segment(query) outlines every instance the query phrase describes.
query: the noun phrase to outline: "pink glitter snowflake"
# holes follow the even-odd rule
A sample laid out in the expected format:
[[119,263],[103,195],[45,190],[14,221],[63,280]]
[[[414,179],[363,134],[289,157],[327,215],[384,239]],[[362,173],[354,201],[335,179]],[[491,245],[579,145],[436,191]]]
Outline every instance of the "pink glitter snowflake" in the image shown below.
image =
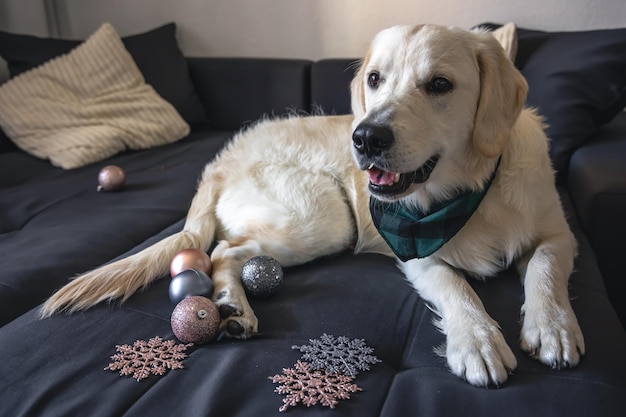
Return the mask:
[[284,405],[279,408],[279,412],[284,412],[291,406],[296,406],[299,402],[309,407],[319,403],[334,409],[340,399],[349,399],[351,393],[363,390],[360,387],[352,383],[353,379],[352,377],[339,373],[328,374],[325,369],[311,370],[309,363],[298,361],[293,368],[284,368],[283,373],[268,377],[275,383],[281,384],[274,391],[278,393],[287,396],[283,400]]
[[103,370],[119,371],[120,376],[132,375],[138,381],[146,378],[151,375],[164,375],[168,369],[180,369],[184,368],[182,361],[188,356],[184,353],[192,344],[178,344],[173,340],[164,341],[162,338],[157,336],[148,341],[138,340],[132,345],[116,345],[117,353],[110,358],[114,361]]

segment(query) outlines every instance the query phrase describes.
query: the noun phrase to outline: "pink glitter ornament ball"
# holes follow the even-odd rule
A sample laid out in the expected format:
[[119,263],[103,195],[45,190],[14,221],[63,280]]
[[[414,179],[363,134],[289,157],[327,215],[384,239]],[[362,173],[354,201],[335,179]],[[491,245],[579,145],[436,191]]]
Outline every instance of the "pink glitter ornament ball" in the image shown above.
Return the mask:
[[108,165],[101,169],[98,176],[98,184],[97,191],[115,191],[121,189],[125,184],[126,177],[125,173],[121,167],[114,165]]
[[174,334],[181,342],[185,343],[204,344],[214,339],[218,332],[220,323],[220,315],[217,306],[212,301],[205,297],[199,296],[192,296],[184,299],[177,304],[172,313],[171,318],[171,327]]
[[208,275],[212,269],[212,265],[210,257],[206,252],[192,248],[187,248],[176,254],[172,260],[170,267],[170,273],[172,278],[181,272],[188,269],[194,269],[203,272]]

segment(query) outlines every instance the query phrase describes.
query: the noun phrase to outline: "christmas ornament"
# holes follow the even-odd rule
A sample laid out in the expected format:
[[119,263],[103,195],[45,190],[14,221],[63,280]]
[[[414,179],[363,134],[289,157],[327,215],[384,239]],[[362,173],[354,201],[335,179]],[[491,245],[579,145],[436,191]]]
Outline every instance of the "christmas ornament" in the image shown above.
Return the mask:
[[212,266],[211,260],[209,256],[206,252],[192,248],[187,248],[175,255],[170,266],[170,273],[172,278],[181,272],[188,269],[194,269],[205,273],[206,274],[210,274]]
[[120,189],[124,186],[125,182],[125,173],[121,167],[114,165],[109,165],[101,169],[98,176],[98,184],[97,191],[115,191]]
[[186,343],[203,344],[212,340],[218,332],[220,323],[220,315],[217,307],[212,301],[205,297],[199,296],[192,296],[184,299],[177,304],[172,313],[171,318],[171,327],[174,334],[180,341]]
[[164,341],[162,338],[157,336],[148,341],[142,340],[137,340],[132,346],[125,344],[116,346],[117,353],[110,358],[113,360],[104,370],[119,371],[120,376],[130,375],[138,381],[146,378],[152,374],[160,376],[165,374],[168,369],[182,369],[184,367],[181,361],[187,357],[186,350],[192,344],[178,344],[173,340]]
[[281,266],[277,260],[268,256],[258,256],[252,258],[245,263],[243,267],[241,276],[243,285],[246,292],[255,297],[267,297],[275,293],[279,288],[282,282],[283,276],[283,271]]
[[338,404],[338,400],[345,400],[350,399],[350,394],[363,390],[357,385],[352,383],[353,379],[352,377],[338,373],[332,374],[323,369],[319,370],[311,370],[309,363],[298,361],[293,368],[284,368],[283,373],[269,377],[272,382],[280,384],[275,390],[275,392],[284,395],[283,404],[279,409],[280,412],[285,412],[288,408],[301,403],[309,407],[319,403],[323,406],[334,408]]
[[204,272],[193,269],[187,269],[174,276],[169,285],[169,297],[172,303],[176,304],[187,297],[196,295],[210,297],[213,291],[213,284],[211,278],[206,274]]
[[353,339],[343,336],[336,337],[331,335],[324,334],[318,339],[309,339],[310,344],[299,346],[295,345],[291,348],[299,350],[303,353],[301,360],[297,361],[293,368],[284,368],[283,373],[268,377],[275,383],[281,384],[274,391],[285,396],[282,406],[278,409],[281,413],[287,409],[300,403],[308,407],[318,404],[334,408],[340,399],[350,399],[350,394],[363,389],[352,382],[360,371],[369,371],[371,364],[382,362],[373,354],[373,349],[366,345],[363,339]]
[[330,373],[342,373],[354,378],[361,371],[366,371],[370,370],[370,365],[382,362],[373,353],[374,349],[366,345],[364,339],[351,339],[345,336],[336,337],[332,335],[324,334],[318,339],[309,339],[310,344],[301,346],[293,345],[292,349],[298,350],[303,353],[301,359],[310,363],[310,368],[314,370],[321,369],[325,369]]

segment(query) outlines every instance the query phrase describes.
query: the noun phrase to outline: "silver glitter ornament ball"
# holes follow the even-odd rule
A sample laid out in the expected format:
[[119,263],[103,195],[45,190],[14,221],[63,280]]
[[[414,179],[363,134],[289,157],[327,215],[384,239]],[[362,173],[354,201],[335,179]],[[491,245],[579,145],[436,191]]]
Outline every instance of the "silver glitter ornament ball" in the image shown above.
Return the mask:
[[243,267],[241,276],[243,286],[247,293],[255,297],[263,298],[273,295],[279,288],[282,282],[283,276],[283,270],[279,262],[275,259],[269,256],[256,256],[247,261]]

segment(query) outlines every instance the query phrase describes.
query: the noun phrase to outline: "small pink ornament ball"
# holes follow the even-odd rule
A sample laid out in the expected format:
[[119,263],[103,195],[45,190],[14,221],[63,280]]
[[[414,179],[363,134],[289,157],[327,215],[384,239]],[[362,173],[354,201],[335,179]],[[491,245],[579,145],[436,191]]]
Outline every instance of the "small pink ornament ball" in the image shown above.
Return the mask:
[[181,272],[188,269],[193,269],[204,272],[206,274],[210,274],[212,267],[211,259],[206,252],[192,248],[187,248],[176,254],[172,260],[170,267],[170,271],[171,277],[174,277]]
[[123,169],[118,166],[114,165],[108,165],[101,169],[98,176],[98,184],[97,191],[116,191],[122,188],[125,184],[126,177]]
[[212,301],[205,297],[199,296],[192,296],[184,299],[177,304],[172,313],[171,318],[171,327],[174,334],[181,342],[185,343],[204,344],[214,339],[218,332],[220,323],[220,315],[217,306]]

